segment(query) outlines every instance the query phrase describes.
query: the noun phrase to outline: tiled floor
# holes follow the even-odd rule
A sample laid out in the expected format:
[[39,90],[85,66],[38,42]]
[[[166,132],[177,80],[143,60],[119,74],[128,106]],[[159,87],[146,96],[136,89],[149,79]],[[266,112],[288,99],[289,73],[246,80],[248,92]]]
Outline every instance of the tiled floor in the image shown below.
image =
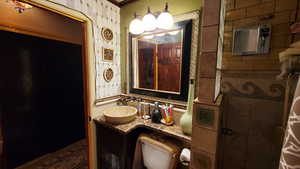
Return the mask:
[[87,151],[87,147],[86,140],[81,140],[60,150],[59,151],[47,154],[39,158],[25,164],[15,169],[86,169],[88,168]]

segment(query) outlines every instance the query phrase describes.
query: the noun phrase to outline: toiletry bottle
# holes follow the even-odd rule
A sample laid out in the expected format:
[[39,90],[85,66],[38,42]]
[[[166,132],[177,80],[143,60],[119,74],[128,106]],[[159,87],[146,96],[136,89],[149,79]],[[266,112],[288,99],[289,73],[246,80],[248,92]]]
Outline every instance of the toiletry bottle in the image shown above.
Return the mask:
[[161,117],[161,112],[159,107],[159,103],[157,102],[155,102],[155,106],[154,110],[153,110],[151,115],[151,119],[153,123],[160,123],[162,116]]
[[141,110],[142,104],[142,99],[137,99],[137,115],[139,116],[143,116],[141,115],[142,113],[142,108]]
[[150,103],[145,103],[144,108],[144,115],[141,117],[144,119],[150,119],[151,115],[150,117]]
[[170,116],[169,123],[172,123],[173,121],[173,107],[174,107],[171,103],[168,109],[169,115]]
[[168,123],[169,123],[170,117],[169,110],[168,112],[169,104],[166,104],[163,109],[164,109],[165,114],[166,118],[165,116],[165,122]]

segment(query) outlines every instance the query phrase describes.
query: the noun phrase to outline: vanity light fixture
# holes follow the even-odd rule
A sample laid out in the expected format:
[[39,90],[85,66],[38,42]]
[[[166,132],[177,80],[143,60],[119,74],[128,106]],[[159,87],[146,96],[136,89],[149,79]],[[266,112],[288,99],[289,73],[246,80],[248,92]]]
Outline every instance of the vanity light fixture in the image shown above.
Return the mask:
[[174,22],[173,16],[172,16],[168,10],[168,3],[166,3],[164,11],[160,13],[160,14],[157,19],[157,22],[158,28],[165,29],[169,29],[173,26]]
[[155,17],[151,12],[150,7],[148,7],[148,12],[143,18],[143,20],[142,20],[145,31],[152,31],[156,29],[157,27],[157,21]]
[[[130,22],[129,29],[130,33],[137,35],[137,34],[141,34],[145,32],[150,32],[156,30],[157,28],[160,29],[169,29],[173,26],[174,22],[173,16],[172,16],[168,10],[168,3],[166,3],[165,8],[162,12],[158,13],[160,15],[155,15],[151,12],[150,7],[148,7],[148,11],[146,15],[143,17],[142,21],[138,18],[136,14],[133,16],[135,16],[133,20]],[[155,17],[158,16],[157,18]]]
[[18,0],[7,0],[7,2],[8,2],[16,9],[18,13],[22,13],[23,12],[27,9],[33,8],[33,6],[29,4],[22,2]]
[[136,13],[134,14],[134,18],[131,22],[129,27],[129,31],[133,34],[138,35],[136,34],[140,34],[144,32],[143,22],[139,19]]

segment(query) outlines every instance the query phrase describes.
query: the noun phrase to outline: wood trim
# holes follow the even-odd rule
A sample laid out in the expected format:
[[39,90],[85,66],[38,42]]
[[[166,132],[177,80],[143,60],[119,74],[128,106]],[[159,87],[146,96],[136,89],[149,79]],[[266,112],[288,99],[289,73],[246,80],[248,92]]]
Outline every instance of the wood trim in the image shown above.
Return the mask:
[[54,40],[61,41],[73,44],[81,45],[80,43],[76,43],[73,41],[71,41],[67,39],[53,35],[44,34],[36,32],[29,30],[25,30],[11,27],[3,25],[0,25],[0,30],[11,32],[27,35],[43,38],[50,39],[50,40]]
[[122,7],[130,3],[137,1],[138,0],[125,0],[119,3],[120,8],[121,7]]
[[122,7],[136,1],[138,0],[124,0],[120,2],[119,2],[116,0],[107,0],[110,2],[115,5],[119,7]]
[[[86,136],[88,139],[87,138],[88,152],[88,160],[91,159],[92,155],[90,151],[91,146],[89,143],[89,141],[91,138],[92,133],[89,125],[90,119],[90,108],[89,104],[90,102],[89,89],[89,85],[88,66],[88,51],[86,50],[87,48],[87,24],[85,23],[82,24],[83,33],[83,37],[82,54],[82,60],[83,70],[82,68],[83,73],[83,77],[84,93],[84,106],[85,122]],[[89,169],[91,168],[91,164],[89,161],[88,163],[88,167]]]
[[117,6],[120,7],[120,3],[118,1],[114,0],[108,0],[108,1]]
[[[51,11],[55,13],[59,14],[63,16],[65,16],[74,20],[81,22],[84,22],[82,23],[86,22],[86,20],[82,18],[68,14],[69,13],[62,12],[58,10],[51,8],[43,4],[35,2],[36,1],[30,0],[20,0],[22,1],[37,7],[39,7],[46,10]],[[50,2],[52,3],[56,3],[54,4],[61,5],[54,2]],[[65,6],[62,7],[66,8],[71,9]]]

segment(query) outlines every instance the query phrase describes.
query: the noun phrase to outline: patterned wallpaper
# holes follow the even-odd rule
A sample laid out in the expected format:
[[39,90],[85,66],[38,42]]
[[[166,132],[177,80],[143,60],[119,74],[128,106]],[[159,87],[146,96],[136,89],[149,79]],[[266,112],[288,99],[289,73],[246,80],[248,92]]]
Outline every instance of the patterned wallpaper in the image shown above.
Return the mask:
[[[87,16],[91,19],[93,23],[94,43],[95,56],[96,82],[96,90],[95,88],[96,95],[96,99],[117,95],[121,94],[121,88],[120,65],[120,8],[114,5],[106,0],[49,0],[51,1],[81,12]],[[102,60],[102,47],[112,49],[114,50],[114,57],[113,62],[106,62]],[[101,35],[101,29],[104,27],[108,28],[112,30],[114,34],[114,38],[112,41],[108,42],[103,39]],[[106,68],[112,68],[114,73],[114,77],[110,82],[106,82],[103,77],[103,73]]]

